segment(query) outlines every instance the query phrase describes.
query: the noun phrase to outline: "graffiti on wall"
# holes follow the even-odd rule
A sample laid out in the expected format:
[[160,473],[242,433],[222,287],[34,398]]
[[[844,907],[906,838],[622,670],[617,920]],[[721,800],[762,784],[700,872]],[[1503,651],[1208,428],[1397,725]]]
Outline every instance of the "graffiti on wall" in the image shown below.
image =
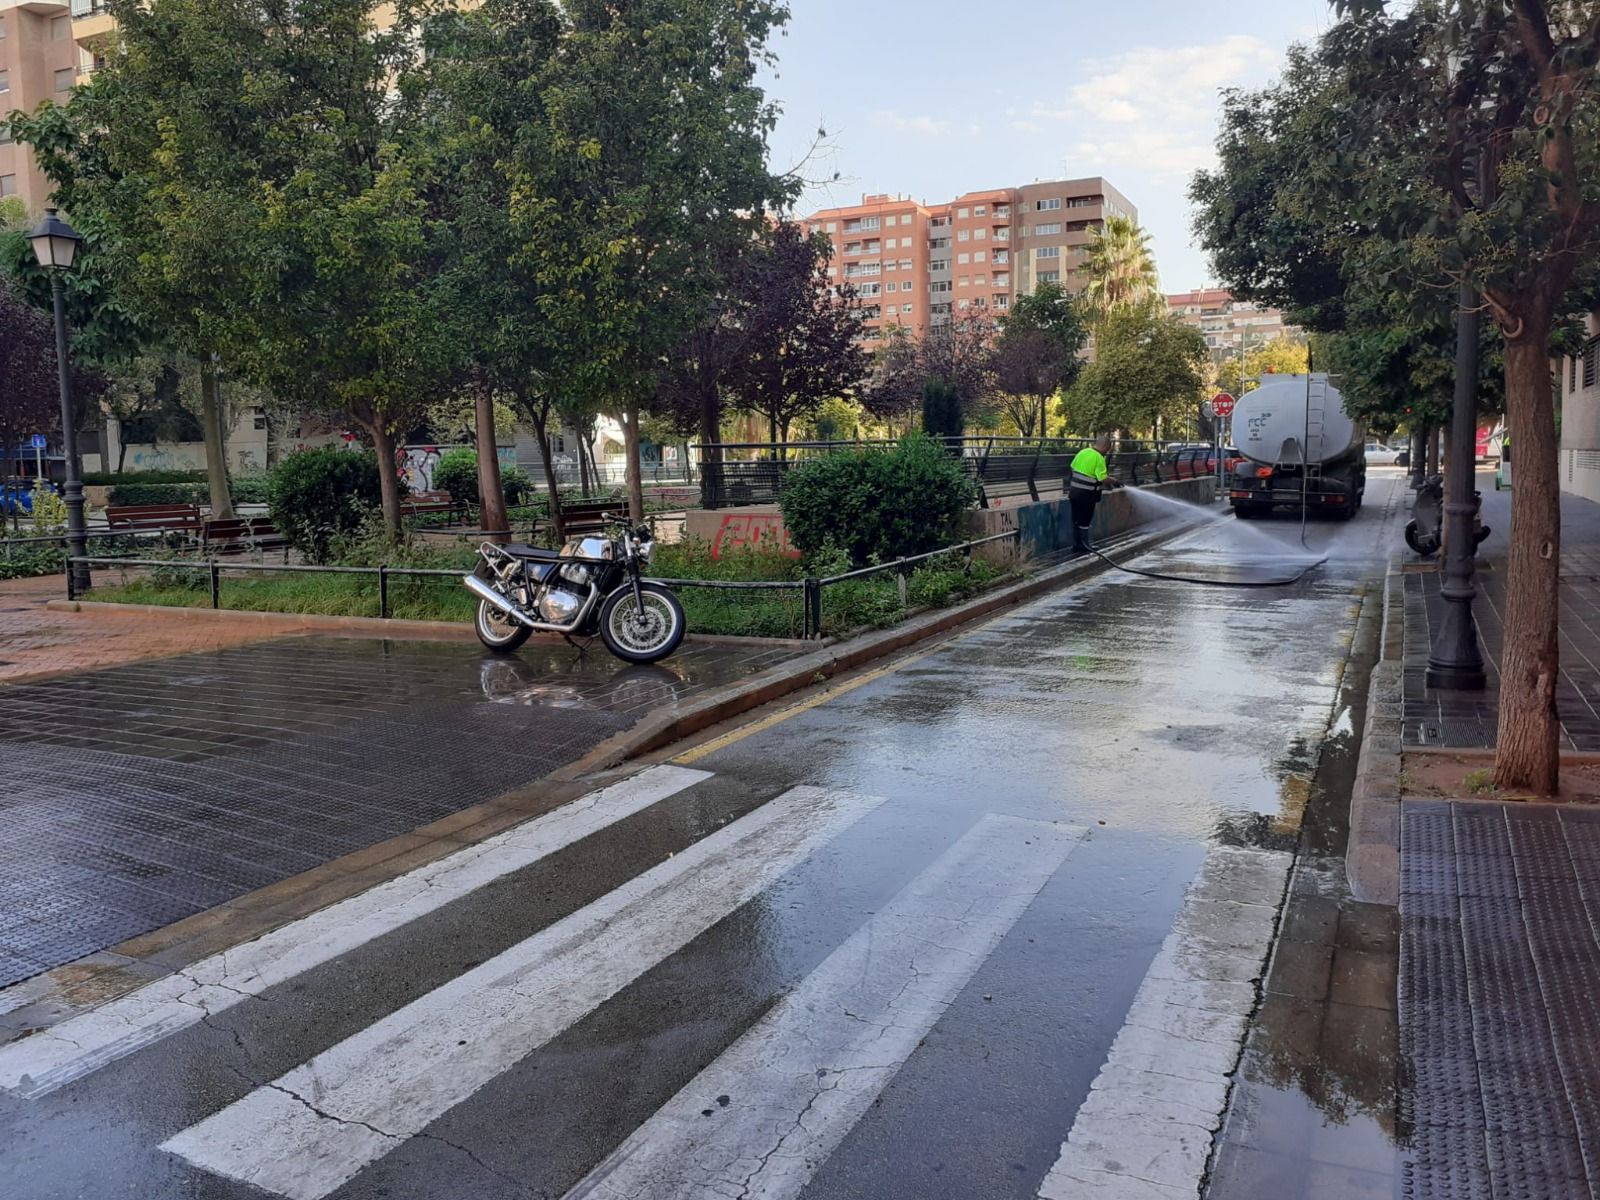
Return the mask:
[[[462,447],[446,445],[412,445],[399,448],[396,453],[396,467],[402,482],[414,493],[435,491],[433,474],[442,455],[456,449],[474,449],[470,446]],[[505,472],[517,466],[515,446],[498,446],[496,455],[501,471]]]
[[748,514],[730,513],[723,517],[712,540],[712,558],[719,558],[724,552],[756,548],[764,544],[769,546],[776,544],[786,555],[799,558],[799,551],[793,547],[779,513],[758,513]]

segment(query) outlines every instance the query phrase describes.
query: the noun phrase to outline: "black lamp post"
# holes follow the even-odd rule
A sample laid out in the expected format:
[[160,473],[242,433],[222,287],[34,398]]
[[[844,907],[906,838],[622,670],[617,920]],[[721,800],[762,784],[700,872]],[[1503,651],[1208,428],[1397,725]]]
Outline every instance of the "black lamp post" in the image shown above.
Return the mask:
[[[36,258],[51,276],[62,415],[63,450],[65,461],[64,499],[67,509],[69,558],[82,558],[86,553],[86,528],[81,475],[77,444],[62,276],[73,264],[81,237],[69,224],[60,218],[56,209],[50,207],[29,236]],[[69,567],[69,594],[75,596],[87,590],[90,582],[87,566],[72,563]]]
[[1479,336],[1478,297],[1471,285],[1462,284],[1459,296],[1456,360],[1449,460],[1445,465],[1449,488],[1448,502],[1444,507],[1446,551],[1441,596],[1445,602],[1443,618],[1432,647],[1425,678],[1428,687],[1455,690],[1482,690],[1487,682],[1473,614],[1476,542],[1474,524],[1476,508],[1475,479],[1476,406]]

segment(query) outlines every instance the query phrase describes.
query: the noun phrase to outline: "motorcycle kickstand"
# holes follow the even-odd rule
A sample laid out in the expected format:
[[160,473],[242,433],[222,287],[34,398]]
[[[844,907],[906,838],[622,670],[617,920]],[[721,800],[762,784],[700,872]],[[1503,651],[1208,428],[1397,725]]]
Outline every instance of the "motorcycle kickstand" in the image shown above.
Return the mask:
[[564,633],[562,636],[569,645],[573,647],[580,659],[585,658],[593,644],[593,637],[584,639],[582,643],[577,641],[569,634]]

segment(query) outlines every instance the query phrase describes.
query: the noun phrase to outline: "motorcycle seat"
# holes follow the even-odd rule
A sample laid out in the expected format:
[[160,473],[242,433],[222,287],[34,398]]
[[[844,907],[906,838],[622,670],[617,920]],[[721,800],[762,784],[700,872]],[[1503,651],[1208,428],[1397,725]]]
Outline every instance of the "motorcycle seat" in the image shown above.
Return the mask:
[[526,544],[507,544],[498,548],[511,556],[527,560],[546,561],[554,561],[560,557],[559,552]]

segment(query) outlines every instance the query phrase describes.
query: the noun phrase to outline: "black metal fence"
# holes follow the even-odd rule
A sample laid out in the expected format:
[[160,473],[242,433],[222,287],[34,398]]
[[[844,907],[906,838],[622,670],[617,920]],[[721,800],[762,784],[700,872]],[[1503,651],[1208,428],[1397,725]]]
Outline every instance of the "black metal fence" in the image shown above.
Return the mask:
[[[839,451],[892,447],[889,441],[700,444],[690,448],[697,453],[702,507],[713,509],[779,502],[789,472],[796,466]],[[976,483],[981,506],[1009,497],[1039,499],[1042,491],[1065,491],[1074,455],[1088,443],[1082,440],[981,437],[943,439],[947,449]],[[1138,485],[1216,474],[1216,454],[1210,447],[1164,445],[1148,442],[1118,441],[1107,458],[1110,476],[1124,483]]]

